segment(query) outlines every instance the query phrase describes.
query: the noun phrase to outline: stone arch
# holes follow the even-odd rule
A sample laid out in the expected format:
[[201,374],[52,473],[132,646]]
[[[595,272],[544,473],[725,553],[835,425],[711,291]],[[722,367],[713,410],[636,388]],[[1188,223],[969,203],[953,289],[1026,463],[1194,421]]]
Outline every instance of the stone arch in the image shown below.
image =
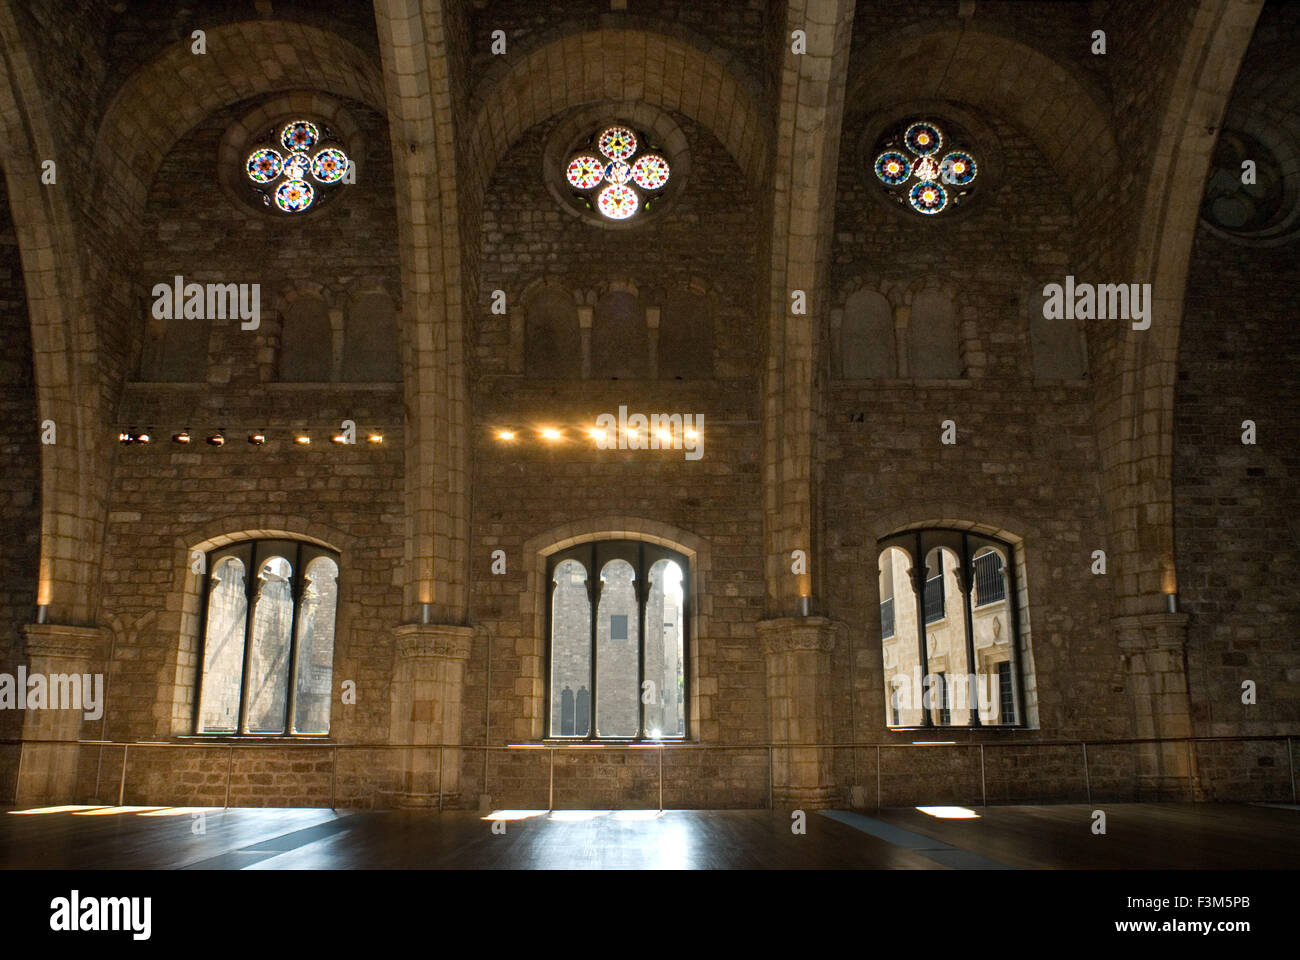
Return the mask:
[[[363,102],[382,113],[386,104],[380,67],[371,55],[337,34],[304,24],[274,19],[224,24],[207,29],[207,56],[193,56],[187,40],[170,45],[158,58],[136,71],[111,99],[96,135],[93,194],[102,206],[116,212],[119,227],[129,230],[137,221],[159,162],[184,133],[219,109],[238,101],[286,89],[318,90]],[[259,51],[292,49],[292,55],[267,59]]]
[[1191,32],[1152,137],[1168,147],[1155,153],[1145,179],[1130,275],[1133,282],[1151,282],[1150,327],[1140,331],[1127,324],[1105,384],[1097,392],[1099,445],[1104,473],[1103,481],[1116,557],[1117,616],[1163,612],[1164,594],[1176,592],[1172,489],[1174,401],[1178,344],[1188,273],[1202,194],[1218,130],[1264,0],[1199,0],[1191,19]]
[[684,555],[690,564],[690,591],[688,602],[691,613],[689,679],[691,693],[688,711],[691,739],[699,738],[702,696],[699,691],[699,664],[702,656],[711,653],[711,599],[706,588],[711,575],[711,550],[708,541],[688,531],[660,521],[622,515],[610,515],[559,525],[528,539],[523,546],[523,584],[520,600],[521,621],[532,628],[533,673],[529,698],[534,737],[541,737],[545,701],[546,606],[543,602],[547,557],[576,544],[609,539],[641,540],[666,546]]
[[343,318],[341,376],[343,381],[378,382],[401,380],[400,351],[397,310],[394,298],[382,283],[361,284],[347,299],[347,308]]
[[959,349],[958,322],[956,306],[950,292],[931,286],[912,294],[908,330],[908,360],[910,376],[917,379],[958,379],[963,373]]
[[[862,117],[895,103],[920,99],[944,100],[957,90],[963,102],[995,111],[1016,123],[1036,144],[1064,179],[1078,209],[1108,193],[1119,160],[1108,98],[1099,83],[1013,36],[1008,28],[994,24],[968,21],[935,27],[926,22],[887,33],[853,58],[862,67],[851,77],[845,103],[852,106],[852,118]],[[1041,122],[1060,110],[1059,103],[1069,103],[1075,122],[1052,124]],[[928,63],[946,63],[944,70],[927,69]]]
[[[571,30],[516,57],[489,72],[473,95],[467,145],[469,158],[466,209],[475,209],[498,163],[510,145],[532,126],[569,108],[594,101],[643,102],[651,106],[685,114],[711,130],[731,153],[753,187],[758,187],[769,162],[769,128],[757,86],[737,63],[721,63],[714,54],[673,35],[641,29],[607,28]],[[702,77],[700,87],[670,81],[678,75]]]
[[28,45],[9,5],[0,6],[0,166],[5,176],[13,224],[21,255],[28,311],[30,315],[38,421],[53,420],[58,442],[42,447],[41,488],[41,530],[37,604],[49,606],[49,620],[55,623],[93,623],[98,603],[98,587],[109,442],[95,379],[99,345],[92,315],[76,307],[83,302],[84,279],[81,266],[79,232],[65,191],[41,185],[42,160],[62,155],[48,120],[50,114]]
[[208,522],[182,533],[173,540],[172,579],[157,624],[158,635],[165,638],[166,657],[158,672],[159,681],[155,703],[155,735],[160,739],[189,734],[194,708],[194,683],[198,666],[198,646],[203,627],[200,621],[204,574],[195,573],[192,564],[195,550],[205,555],[208,551],[237,541],[253,539],[285,539],[309,542],[337,552],[342,573],[335,629],[336,643],[343,648],[353,613],[358,611],[359,593],[346,572],[352,569],[357,540],[339,529],[309,520],[305,517],[248,513],[231,515]]
[[638,379],[647,377],[648,344],[645,305],[635,284],[616,281],[607,285],[595,304],[592,325],[591,376],[596,379]]
[[341,311],[333,309],[327,291],[319,284],[300,282],[286,289],[277,300],[277,316],[279,324],[279,345],[277,353],[276,379],[280,381],[322,382],[336,379],[337,361],[342,352],[343,331]]

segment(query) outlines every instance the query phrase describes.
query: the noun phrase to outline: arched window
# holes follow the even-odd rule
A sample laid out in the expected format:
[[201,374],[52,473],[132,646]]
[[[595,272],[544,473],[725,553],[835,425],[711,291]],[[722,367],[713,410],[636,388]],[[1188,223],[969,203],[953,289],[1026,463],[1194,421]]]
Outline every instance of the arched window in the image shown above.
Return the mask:
[[943,293],[933,290],[925,290],[916,294],[911,307],[909,364],[911,376],[917,379],[956,379],[962,376],[958,347],[955,313],[951,300]]
[[281,316],[281,337],[279,363],[279,380],[295,382],[326,382],[332,380],[333,356],[333,334],[325,301],[309,296],[292,301]]
[[194,319],[177,317],[163,322],[167,325],[162,333],[156,380],[163,382],[204,382],[207,378],[211,321],[200,317]]
[[883,664],[888,725],[900,727],[959,726],[1021,726],[1025,722],[1012,547],[1000,541],[967,531],[936,529],[901,533],[882,541],[879,559]]
[[888,300],[876,290],[864,289],[856,292],[845,303],[841,328],[841,373],[845,379],[887,379],[896,376],[896,357],[893,312]]
[[661,546],[634,541],[605,541],[578,545],[551,557],[548,566],[549,602],[549,735],[553,737],[632,740],[681,738],[686,735],[686,689],[688,562],[684,556]]
[[195,730],[199,734],[256,735],[322,735],[328,733],[339,568],[336,554],[306,542],[245,540],[208,553],[204,622]]

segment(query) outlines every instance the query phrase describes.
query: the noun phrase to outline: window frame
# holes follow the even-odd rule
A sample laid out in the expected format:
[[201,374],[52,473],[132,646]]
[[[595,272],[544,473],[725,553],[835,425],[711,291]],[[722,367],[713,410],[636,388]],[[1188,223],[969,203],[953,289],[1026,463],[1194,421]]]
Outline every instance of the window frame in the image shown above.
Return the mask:
[[[300,733],[293,730],[297,703],[299,662],[299,617],[306,585],[305,570],[315,560],[322,557],[332,560],[338,572],[336,602],[334,612],[334,636],[337,643],[337,629],[343,582],[343,568],[339,552],[312,542],[280,538],[257,538],[235,541],[206,552],[200,610],[191,735],[196,737],[221,738],[328,739],[332,733]],[[259,575],[266,561],[277,555],[291,564],[289,582],[292,607],[289,635],[289,660],[286,678],[287,687],[281,732],[253,732],[248,730],[250,664]],[[232,557],[244,564],[246,606],[239,686],[240,692],[238,716],[234,731],[205,731],[200,729],[202,720],[204,672],[208,641],[208,615],[213,573],[225,557]]]
[[[922,729],[1000,729],[1021,730],[1029,728],[1026,705],[1023,644],[1018,586],[1016,545],[993,536],[973,530],[943,527],[925,527],[892,534],[877,541],[877,578],[881,556],[892,547],[903,550],[912,565],[911,579],[917,611],[916,640],[922,677],[922,696],[926,687],[926,678],[931,676],[926,627],[939,621],[926,621],[924,588],[931,579],[921,575],[921,589],[917,591],[915,571],[919,565],[928,568],[924,559],[933,551],[939,550],[940,578],[943,574],[941,547],[957,554],[957,592],[962,600],[961,620],[964,632],[967,669],[978,676],[973,619],[977,595],[974,555],[984,545],[1003,552],[1007,611],[1007,627],[1011,632],[1008,645],[1014,702],[1019,706],[1014,724],[1004,722],[1001,706],[1001,685],[998,681],[994,697],[999,723],[985,723],[980,719],[978,700],[969,706],[970,716],[968,723],[936,723],[933,717],[934,707],[920,703],[921,723],[907,725],[885,724],[888,731],[902,731]],[[887,721],[893,694],[892,688],[886,698]],[[880,643],[883,670],[884,643],[890,638],[881,636]],[[989,676],[1000,679],[996,663]],[[945,698],[950,685],[944,678]],[[940,705],[940,714],[952,711]],[[892,639],[901,639],[896,628]],[[898,598],[894,598],[896,612]]]
[[[545,579],[545,709],[543,713],[543,740],[559,742],[638,743],[686,742],[690,737],[692,586],[690,559],[673,548],[641,540],[592,540],[565,549],[547,556]],[[636,696],[638,712],[637,734],[633,737],[598,736],[596,718],[598,699],[598,618],[601,587],[600,574],[606,564],[618,558],[632,564],[637,602],[637,673]],[[682,640],[682,734],[653,738],[646,735],[646,706],[640,694],[645,680],[646,611],[649,595],[649,571],[661,558],[676,562],[681,569],[683,587],[681,636]],[[590,613],[590,697],[591,713],[586,735],[559,735],[551,733],[555,695],[552,673],[554,614],[555,568],[567,560],[577,560],[587,571],[586,589]]]

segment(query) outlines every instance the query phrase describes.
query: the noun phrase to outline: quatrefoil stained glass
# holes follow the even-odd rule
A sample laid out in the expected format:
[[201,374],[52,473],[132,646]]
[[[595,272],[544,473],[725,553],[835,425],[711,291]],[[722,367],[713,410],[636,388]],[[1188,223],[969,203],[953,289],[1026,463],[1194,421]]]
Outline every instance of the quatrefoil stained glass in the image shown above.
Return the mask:
[[296,120],[266,132],[263,143],[251,152],[246,163],[247,176],[265,205],[290,214],[305,212],[323,195],[319,187],[337,185],[347,177],[351,162],[330,131],[306,120]]
[[887,196],[923,215],[934,215],[950,209],[969,196],[978,172],[978,165],[972,153],[964,148],[944,148],[946,138],[937,123],[922,120],[909,123],[884,138],[878,146],[874,168],[877,179],[886,189]]
[[628,220],[656,200],[667,186],[671,171],[669,162],[648,143],[647,139],[625,125],[614,125],[601,129],[586,147],[570,157],[566,166],[566,179],[575,199],[589,209],[594,209],[610,220]]

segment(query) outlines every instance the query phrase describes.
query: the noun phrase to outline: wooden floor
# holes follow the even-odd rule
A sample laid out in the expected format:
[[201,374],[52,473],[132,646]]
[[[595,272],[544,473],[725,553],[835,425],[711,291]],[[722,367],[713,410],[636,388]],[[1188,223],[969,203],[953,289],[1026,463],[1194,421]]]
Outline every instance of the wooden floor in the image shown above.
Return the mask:
[[197,820],[193,808],[156,810],[124,808],[24,815],[13,808],[0,808],[0,867],[11,869],[355,869],[359,868],[600,869],[903,869],[1074,868],[1094,869],[1243,868],[1293,868],[1300,859],[1300,807],[1202,804],[1107,804],[1107,834],[1092,833],[1092,807],[1081,805],[978,807],[979,819],[940,820],[910,808],[870,811],[864,814],[808,813],[805,834],[792,833],[790,815],[765,811],[579,811],[535,812],[523,819],[500,819],[495,834],[492,820],[473,812],[336,812],[312,809],[209,809]]

